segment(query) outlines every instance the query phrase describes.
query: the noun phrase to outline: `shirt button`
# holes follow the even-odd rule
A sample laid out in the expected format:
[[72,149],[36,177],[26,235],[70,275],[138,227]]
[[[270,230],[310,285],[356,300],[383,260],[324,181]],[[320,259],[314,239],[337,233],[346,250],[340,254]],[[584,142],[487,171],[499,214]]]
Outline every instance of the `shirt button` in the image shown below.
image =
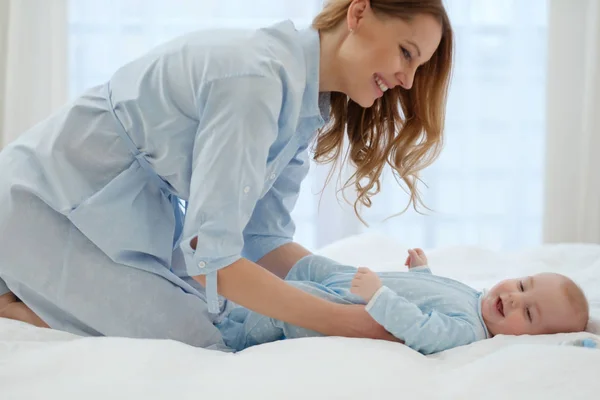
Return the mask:
[[245,194],[248,194],[250,190],[250,187],[249,186],[245,186],[243,190]]
[[203,261],[202,261],[198,263],[199,268],[204,268],[206,267],[206,263]]
[[270,179],[273,180],[277,177],[276,176],[274,173],[270,175]]

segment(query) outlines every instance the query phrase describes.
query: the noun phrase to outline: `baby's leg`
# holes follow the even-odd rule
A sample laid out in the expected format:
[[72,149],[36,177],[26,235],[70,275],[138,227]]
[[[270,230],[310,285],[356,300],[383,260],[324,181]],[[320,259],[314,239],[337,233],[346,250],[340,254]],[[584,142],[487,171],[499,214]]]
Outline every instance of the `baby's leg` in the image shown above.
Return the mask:
[[[284,339],[322,336],[320,333],[296,326],[253,312],[249,312],[244,322],[243,336],[237,342],[237,350],[260,344]],[[293,286],[316,296],[332,302],[344,304],[353,304],[332,290],[322,285],[312,282],[308,282],[288,281],[287,283]]]
[[[334,303],[343,304],[355,304],[333,290],[320,284],[312,282],[289,282],[287,283],[313,295]],[[312,337],[319,337],[324,335],[317,332],[279,321],[274,321],[275,325],[281,327],[285,338],[289,339],[293,338]]]
[[36,314],[26,305],[17,298],[12,292],[9,292],[4,294],[0,295],[0,318],[4,318],[16,320],[28,323],[38,327],[49,328],[49,326]]
[[273,342],[284,339],[284,332],[282,328],[276,325],[278,321],[266,316],[250,311],[243,325],[243,329],[234,341],[226,341],[226,344],[237,351],[260,344]]
[[285,281],[308,281],[316,283],[321,283],[333,274],[346,272],[353,273],[357,272],[357,268],[341,264],[325,257],[312,255],[301,259],[296,264],[290,271]]

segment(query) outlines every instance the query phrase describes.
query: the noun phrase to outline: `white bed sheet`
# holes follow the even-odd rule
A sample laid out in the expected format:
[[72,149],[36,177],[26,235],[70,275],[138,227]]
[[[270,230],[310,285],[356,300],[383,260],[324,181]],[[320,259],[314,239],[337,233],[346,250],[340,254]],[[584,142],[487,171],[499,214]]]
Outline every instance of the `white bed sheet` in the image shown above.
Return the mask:
[[[468,399],[483,396],[488,399],[558,399],[563,398],[600,399],[600,350],[558,345],[563,341],[594,336],[590,333],[521,337],[502,336],[426,357],[399,344],[361,339],[329,338],[311,338],[277,342],[255,347],[237,354],[227,354],[198,349],[171,341],[137,340],[118,338],[81,338],[61,332],[39,329],[13,321],[0,319],[0,399],[192,399],[369,399],[392,398],[431,399]],[[575,279],[587,292],[595,320],[600,316],[600,245],[554,245],[512,253],[500,253],[474,247],[459,247],[435,250],[429,253],[430,264],[435,273],[460,279],[478,288],[488,287],[499,279],[544,271],[561,272]],[[343,240],[325,248],[320,253],[346,263],[368,266],[380,270],[403,268],[406,248],[385,236],[371,233]]]

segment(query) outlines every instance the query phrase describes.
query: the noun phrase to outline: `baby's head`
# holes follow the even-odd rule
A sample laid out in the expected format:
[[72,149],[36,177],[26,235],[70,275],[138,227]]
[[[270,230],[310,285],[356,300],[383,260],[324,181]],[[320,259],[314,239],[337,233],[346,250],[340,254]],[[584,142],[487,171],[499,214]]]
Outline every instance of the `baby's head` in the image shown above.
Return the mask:
[[482,301],[482,313],[484,321],[491,334],[520,335],[526,334],[531,335],[576,332],[585,330],[589,316],[589,308],[587,300],[582,290],[571,280],[563,275],[551,273],[543,273],[537,275],[502,281],[493,287],[485,296]]

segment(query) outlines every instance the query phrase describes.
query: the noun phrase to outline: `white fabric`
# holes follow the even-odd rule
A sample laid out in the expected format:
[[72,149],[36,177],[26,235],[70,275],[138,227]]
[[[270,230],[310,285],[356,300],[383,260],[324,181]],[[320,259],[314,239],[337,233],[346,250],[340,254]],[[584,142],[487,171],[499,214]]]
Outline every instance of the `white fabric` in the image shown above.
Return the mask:
[[546,202],[544,221],[544,239],[548,242],[585,242],[600,243],[600,156],[600,51],[600,2],[596,0],[550,0],[549,50],[548,61],[547,113]]
[[0,149],[27,129],[46,117],[67,100],[67,0],[2,0],[0,6],[0,99]]
[[[496,399],[517,398],[540,399],[563,398],[594,399],[600,390],[600,382],[597,377],[600,360],[600,350],[557,345],[566,340],[589,337],[590,333],[521,337],[502,336],[426,357],[399,344],[362,339],[330,338],[315,338],[284,341],[254,347],[235,355],[208,351],[169,341],[141,340],[114,338],[79,338],[62,332],[38,329],[14,321],[0,320],[0,386],[3,400],[31,398],[68,399],[142,398],[147,399],[323,399],[417,398],[423,399],[476,398]],[[567,273],[579,282],[588,293],[596,317],[600,311],[600,245],[555,245],[514,253],[498,253],[475,247],[454,247],[429,252],[429,264],[434,272],[461,279],[477,287],[491,286],[497,279],[545,270]],[[383,269],[404,268],[405,247],[385,236],[372,233],[346,239],[323,249],[322,254],[347,262]]]

